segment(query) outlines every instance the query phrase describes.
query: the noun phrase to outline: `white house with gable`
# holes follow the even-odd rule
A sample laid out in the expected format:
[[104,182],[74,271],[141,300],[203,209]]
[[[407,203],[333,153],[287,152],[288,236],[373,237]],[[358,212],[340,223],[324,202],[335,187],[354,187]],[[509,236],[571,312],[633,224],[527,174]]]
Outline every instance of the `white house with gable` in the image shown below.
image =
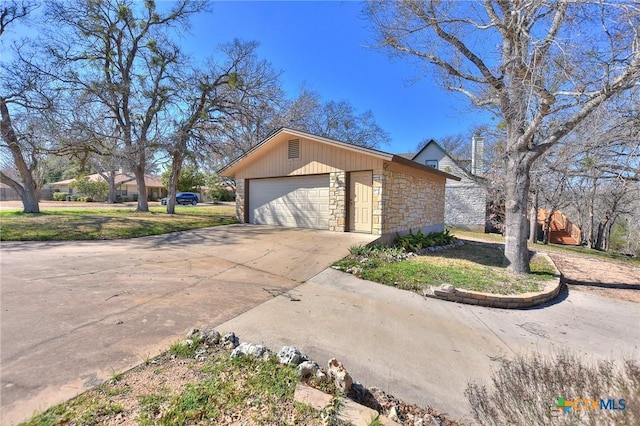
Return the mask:
[[487,202],[488,198],[487,181],[483,178],[484,138],[474,137],[472,141],[472,158],[469,165],[462,161],[455,161],[435,140],[430,140],[418,153],[413,156],[412,160],[419,163],[459,177],[460,181],[447,179],[445,197],[445,225],[453,227],[477,231],[485,231],[487,215]]

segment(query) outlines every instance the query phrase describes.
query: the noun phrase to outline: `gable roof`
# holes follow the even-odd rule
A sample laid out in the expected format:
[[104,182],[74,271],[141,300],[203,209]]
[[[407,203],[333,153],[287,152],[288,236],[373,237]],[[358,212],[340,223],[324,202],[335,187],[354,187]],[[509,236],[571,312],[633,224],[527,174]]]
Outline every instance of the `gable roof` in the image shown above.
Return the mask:
[[398,153],[395,155],[411,160],[413,160],[414,156],[414,153]]
[[421,153],[427,149],[427,147],[433,144],[436,147],[445,155],[452,159],[453,161],[453,159],[449,153],[437,143],[434,139],[430,139],[420,150],[411,158],[413,160],[418,157]]
[[284,133],[296,137],[310,139],[316,142],[333,146],[343,149],[361,154],[368,155],[382,160],[400,164],[453,180],[460,180],[460,178],[451,174],[431,168],[403,157],[379,150],[359,146],[316,135],[302,131],[289,128],[283,127],[274,132],[253,148],[243,155],[237,158],[219,170],[218,174],[222,176],[233,176],[237,170],[242,168],[247,159],[258,155],[266,146],[280,135]]
[[412,160],[418,157],[428,146],[433,145],[438,149],[446,156],[464,172],[470,179],[478,181],[486,181],[486,178],[474,174],[469,171],[466,166],[471,165],[471,160],[457,160],[452,156],[441,146],[433,139],[430,139],[421,150],[412,157]]

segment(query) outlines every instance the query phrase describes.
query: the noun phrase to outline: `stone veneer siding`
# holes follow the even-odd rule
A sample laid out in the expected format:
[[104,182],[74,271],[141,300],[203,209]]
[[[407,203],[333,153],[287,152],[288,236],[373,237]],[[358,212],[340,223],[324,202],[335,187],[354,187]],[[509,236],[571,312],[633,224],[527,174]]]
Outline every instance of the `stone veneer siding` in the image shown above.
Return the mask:
[[245,223],[245,188],[244,179],[240,178],[236,180],[236,217],[239,223]]
[[[382,178],[384,182],[382,187],[387,190],[382,192],[380,211],[384,217],[380,234],[393,238],[396,233],[405,234],[411,230],[415,232],[420,228],[423,232],[444,231],[444,214],[445,190],[443,183],[422,177],[388,169],[383,172]],[[374,176],[374,191],[375,189],[375,174]],[[374,226],[376,216],[374,211]]]
[[447,185],[446,189],[445,212],[445,224],[449,226],[477,231],[485,231],[487,206],[486,208],[487,192],[483,185],[475,184],[477,185]]
[[374,170],[372,177],[372,235],[382,235],[382,230],[383,218],[382,214],[383,210],[383,193],[384,171],[380,170]]
[[339,172],[334,172],[329,174],[329,231],[345,232],[346,203],[346,174],[343,170]]

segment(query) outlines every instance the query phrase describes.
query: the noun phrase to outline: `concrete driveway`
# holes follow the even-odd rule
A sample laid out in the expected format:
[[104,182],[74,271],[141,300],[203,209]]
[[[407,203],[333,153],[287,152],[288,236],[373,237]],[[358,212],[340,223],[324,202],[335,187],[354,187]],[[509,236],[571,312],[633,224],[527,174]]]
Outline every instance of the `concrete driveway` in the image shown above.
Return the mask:
[[25,420],[36,410],[45,409],[157,354],[194,327],[220,324],[300,284],[346,254],[349,246],[370,242],[373,238],[369,235],[261,226],[233,225],[129,240],[74,242],[7,242],[0,245],[0,269],[2,276],[0,307],[0,372],[1,424],[6,425]]
[[638,359],[640,355],[640,305],[576,291],[562,294],[548,305],[526,310],[507,310],[465,305],[425,298],[413,293],[358,279],[329,268],[290,292],[299,301],[293,302],[288,297],[277,297],[219,326],[219,330],[232,330],[244,341],[263,344],[276,350],[285,345],[295,345],[323,366],[332,356],[341,361],[354,378],[367,386],[376,386],[399,398],[424,406],[429,405],[450,415],[471,422],[470,407],[464,394],[467,384],[475,380],[490,385],[491,372],[500,366],[500,360],[531,351],[550,353],[568,350],[587,359],[611,359],[619,362],[628,358]]

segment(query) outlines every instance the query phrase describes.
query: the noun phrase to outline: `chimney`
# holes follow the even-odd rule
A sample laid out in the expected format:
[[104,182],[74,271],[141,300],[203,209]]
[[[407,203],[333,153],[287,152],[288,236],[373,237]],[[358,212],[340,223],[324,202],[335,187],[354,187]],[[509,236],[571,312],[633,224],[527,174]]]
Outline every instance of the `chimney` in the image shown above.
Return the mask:
[[472,136],[472,150],[471,169],[471,173],[477,176],[483,176],[484,162],[484,138],[480,136]]

